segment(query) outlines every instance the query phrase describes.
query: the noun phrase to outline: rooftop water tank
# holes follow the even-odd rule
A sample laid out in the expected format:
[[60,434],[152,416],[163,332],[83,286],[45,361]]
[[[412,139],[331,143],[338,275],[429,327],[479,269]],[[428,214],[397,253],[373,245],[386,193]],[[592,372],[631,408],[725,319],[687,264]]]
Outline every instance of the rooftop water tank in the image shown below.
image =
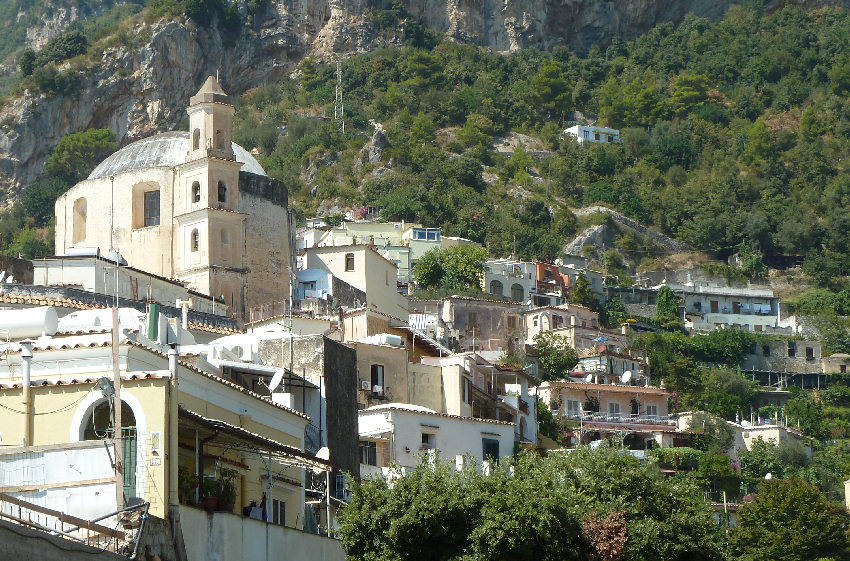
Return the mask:
[[55,335],[58,328],[58,315],[54,307],[47,306],[21,309],[5,310],[0,310],[0,338],[14,340],[47,335]]

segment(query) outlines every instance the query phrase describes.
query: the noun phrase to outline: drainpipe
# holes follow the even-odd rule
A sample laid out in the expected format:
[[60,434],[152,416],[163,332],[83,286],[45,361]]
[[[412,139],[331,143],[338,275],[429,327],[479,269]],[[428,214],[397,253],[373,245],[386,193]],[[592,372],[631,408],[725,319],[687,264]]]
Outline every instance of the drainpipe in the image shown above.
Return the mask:
[[22,361],[22,373],[23,381],[22,400],[24,416],[23,437],[23,446],[33,446],[33,429],[32,422],[33,416],[31,390],[31,366],[33,355],[33,346],[35,342],[30,340],[25,340],[20,342]]
[[167,453],[169,484],[169,505],[178,505],[179,501],[178,492],[178,385],[177,381],[178,359],[178,352],[173,344],[168,350],[168,364],[170,373],[169,396],[169,414],[168,455]]

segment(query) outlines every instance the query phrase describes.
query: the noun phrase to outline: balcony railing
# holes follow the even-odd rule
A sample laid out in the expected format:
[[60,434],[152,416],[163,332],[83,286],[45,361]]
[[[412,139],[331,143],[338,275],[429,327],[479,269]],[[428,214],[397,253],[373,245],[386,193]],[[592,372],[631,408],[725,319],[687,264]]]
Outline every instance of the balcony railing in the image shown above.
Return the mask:
[[587,412],[578,413],[568,412],[562,415],[568,419],[579,420],[586,423],[628,424],[643,425],[676,426],[677,423],[675,417],[668,415],[644,415],[622,414]]

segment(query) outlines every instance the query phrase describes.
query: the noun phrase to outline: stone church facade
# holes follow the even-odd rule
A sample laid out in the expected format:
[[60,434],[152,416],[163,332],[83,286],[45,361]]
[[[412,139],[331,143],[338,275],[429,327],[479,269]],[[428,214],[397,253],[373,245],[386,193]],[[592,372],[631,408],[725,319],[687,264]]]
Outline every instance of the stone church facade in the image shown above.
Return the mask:
[[162,133],[127,145],[103,161],[90,175],[58,199],[55,205],[56,230],[55,249],[57,255],[66,254],[70,248],[99,248],[104,255],[114,249],[132,266],[160,276],[182,280],[192,289],[225,302],[231,315],[244,320],[251,307],[288,298],[290,282],[291,228],[287,190],[281,182],[270,178],[249,152],[231,141],[234,107],[214,77],[210,76],[188,106],[190,132]]

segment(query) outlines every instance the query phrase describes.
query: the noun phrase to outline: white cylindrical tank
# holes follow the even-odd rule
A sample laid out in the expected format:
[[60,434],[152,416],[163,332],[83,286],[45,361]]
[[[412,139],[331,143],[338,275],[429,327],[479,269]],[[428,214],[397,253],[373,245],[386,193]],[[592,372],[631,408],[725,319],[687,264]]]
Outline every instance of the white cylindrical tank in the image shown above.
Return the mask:
[[389,345],[394,346],[402,346],[402,338],[397,335],[383,333],[379,335],[381,344]]
[[39,337],[43,335],[55,335],[58,328],[58,314],[53,306],[8,310],[0,310],[0,339],[9,338],[13,340],[32,337]]

